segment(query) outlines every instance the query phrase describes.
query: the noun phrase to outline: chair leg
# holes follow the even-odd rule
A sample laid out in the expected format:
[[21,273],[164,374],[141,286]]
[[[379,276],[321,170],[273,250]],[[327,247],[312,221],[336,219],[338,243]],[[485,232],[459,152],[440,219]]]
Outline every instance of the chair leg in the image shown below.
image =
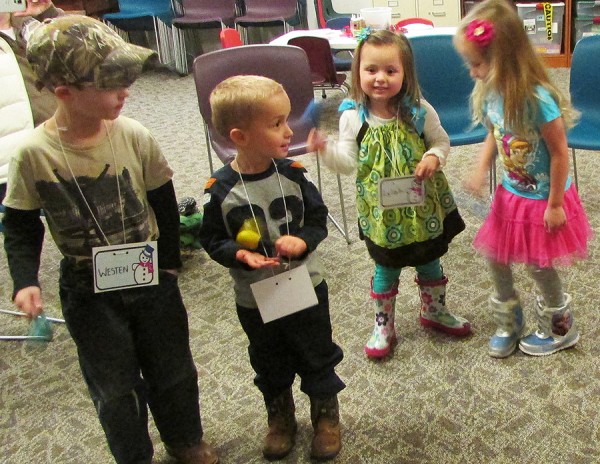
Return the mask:
[[[349,236],[347,225],[347,221],[342,187],[341,178],[340,174],[337,174],[337,179],[339,196],[340,200],[340,207],[342,215],[342,225],[340,225],[330,212],[328,213],[328,217],[336,228],[342,235],[345,239],[348,244],[352,243],[351,242]],[[322,181],[320,165],[319,157],[318,154],[316,158],[317,170],[317,184],[319,192],[322,192]]]
[[169,27],[158,18],[153,16],[153,21],[154,29],[157,51],[159,55],[159,61],[163,64],[167,65],[173,62],[173,45],[172,34]]
[[[348,232],[345,205],[343,194],[342,183],[340,174],[337,174],[337,179],[339,196],[340,200],[340,207],[342,215],[343,231],[341,229],[340,231],[346,240],[347,243],[350,244],[350,240]],[[339,226],[338,229],[339,231]]]
[[209,168],[210,174],[212,175],[214,171],[212,159],[211,146],[210,144],[209,131],[208,125],[203,120],[204,124],[204,129],[206,144],[208,156]]
[[576,153],[574,148],[572,148],[573,169],[574,173],[574,178],[577,191],[579,192],[578,183],[577,163],[576,162]]
[[186,75],[189,71],[187,61],[187,53],[185,41],[185,31],[174,26],[173,26],[172,30],[173,34],[173,38],[175,57],[175,67],[177,72],[182,75]]
[[106,25],[114,31],[125,41],[129,43],[130,42],[129,33],[119,28],[110,22],[108,21],[103,21]]

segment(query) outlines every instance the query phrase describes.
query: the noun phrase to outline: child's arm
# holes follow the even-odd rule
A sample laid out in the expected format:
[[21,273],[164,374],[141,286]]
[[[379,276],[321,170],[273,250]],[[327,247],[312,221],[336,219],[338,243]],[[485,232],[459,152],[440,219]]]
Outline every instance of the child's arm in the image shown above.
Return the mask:
[[546,228],[550,231],[560,227],[566,223],[566,217],[563,206],[564,191],[569,172],[569,157],[565,126],[563,118],[557,118],[542,125],[540,129],[542,137],[546,143],[550,156],[550,189],[547,207],[544,214],[544,221]]
[[159,260],[158,259],[159,268],[176,275],[182,264],[180,252],[180,230],[179,215],[174,187],[172,181],[168,181],[160,187],[147,192],[147,199],[154,212],[159,230],[158,246]]
[[[448,135],[442,126],[438,115],[434,108],[426,101],[422,98],[421,103],[422,107],[425,111],[425,120],[423,129],[423,133],[426,147],[426,151],[422,159],[423,166],[417,165],[415,175],[425,177],[429,177],[434,174],[431,169],[436,163],[434,170],[443,168],[446,164],[446,160],[450,150],[450,143]],[[430,159],[432,157],[437,158],[438,163]]]
[[463,182],[463,187],[472,194],[478,196],[482,196],[482,188],[485,183],[490,167],[497,153],[497,148],[496,141],[492,132],[489,132],[484,141],[478,157],[478,160],[474,170],[469,172],[468,177]]
[[38,275],[44,236],[44,227],[40,217],[40,210],[19,210],[7,207],[3,218],[4,232],[4,246],[7,256],[8,264],[13,283],[13,299],[16,306],[33,318],[38,316],[43,311],[43,305]]
[[329,169],[337,173],[347,175],[354,173],[357,167],[358,149],[356,138],[360,129],[360,123],[356,110],[349,110],[343,112],[340,118],[338,139],[337,143],[328,139],[324,133],[317,129],[313,130],[309,135],[308,141],[309,151],[318,151],[322,161]]

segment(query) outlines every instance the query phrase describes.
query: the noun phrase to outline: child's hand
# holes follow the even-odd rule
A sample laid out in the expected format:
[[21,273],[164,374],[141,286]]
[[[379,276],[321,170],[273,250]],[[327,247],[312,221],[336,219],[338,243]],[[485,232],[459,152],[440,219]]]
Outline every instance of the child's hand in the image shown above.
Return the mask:
[[552,232],[566,224],[566,215],[562,206],[560,207],[552,207],[548,206],[544,213],[544,223],[545,227],[548,232]]
[[307,141],[308,148],[307,149],[308,152],[313,152],[320,151],[325,149],[327,144],[327,137],[325,133],[316,128],[312,128],[310,132]]
[[259,253],[249,251],[249,250],[242,249],[237,251],[236,255],[236,259],[241,262],[246,264],[253,269],[257,269],[265,267],[271,267],[278,266],[280,262],[279,258],[274,258],[266,257]]
[[23,312],[27,314],[29,318],[36,318],[43,312],[43,306],[40,287],[36,286],[29,286],[18,291],[14,299],[14,304]]
[[431,155],[423,158],[417,165],[415,169],[415,177],[420,181],[431,178],[438,168],[440,164],[439,158],[435,155]]
[[482,192],[482,188],[485,183],[486,175],[488,174],[484,173],[482,176],[478,171],[474,171],[469,177],[464,180],[462,184],[465,191],[476,197],[482,198],[486,195]]
[[295,258],[305,253],[307,249],[307,246],[305,241],[297,237],[289,235],[284,235],[275,242],[275,246],[278,256],[289,258]]

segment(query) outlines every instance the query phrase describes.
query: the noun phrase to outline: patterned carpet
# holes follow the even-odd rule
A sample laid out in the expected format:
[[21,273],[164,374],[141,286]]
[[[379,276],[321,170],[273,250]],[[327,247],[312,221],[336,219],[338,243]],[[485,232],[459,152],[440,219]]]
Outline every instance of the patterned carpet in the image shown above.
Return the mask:
[[[372,327],[372,310],[367,291],[373,265],[356,233],[353,179],[343,179],[352,239],[350,246],[333,227],[319,250],[327,270],[335,338],[346,354],[338,370],[348,387],[339,395],[344,446],[336,463],[594,463],[600,461],[600,376],[598,358],[600,351],[600,318],[597,309],[598,282],[597,239],[592,242],[592,258],[562,272],[566,289],[574,296],[576,318],[583,336],[575,348],[550,357],[534,358],[518,353],[504,360],[491,359],[485,350],[494,328],[486,303],[492,287],[483,262],[469,245],[481,221],[484,206],[468,200],[459,187],[479,146],[453,148],[446,172],[460,202],[467,228],[453,243],[442,263],[449,278],[447,304],[472,322],[474,335],[460,341],[422,328],[417,321],[419,301],[412,268],[402,273],[398,306],[399,344],[393,356],[381,362],[367,361],[362,350]],[[55,340],[38,347],[15,341],[0,342],[0,462],[9,464],[50,463],[112,463],[92,404],[80,376],[74,344],[63,325],[54,325]],[[180,284],[189,313],[192,349],[200,375],[201,403],[206,439],[217,447],[223,463],[263,463],[260,448],[267,421],[261,397],[252,382],[253,374],[247,358],[247,342],[235,315],[229,276],[224,268],[212,262],[202,250],[186,251]],[[139,120],[153,131],[175,171],[177,195],[201,198],[203,184],[209,175],[205,144],[191,75],[181,78],[165,71],[146,75],[134,85],[124,113]],[[595,180],[597,168],[591,157],[598,154],[579,152],[581,194],[594,228],[600,226],[600,188]],[[60,317],[57,293],[58,254],[51,240],[46,241],[40,273],[48,315]],[[296,446],[286,463],[308,463],[311,433],[308,399],[295,387],[299,433]],[[534,285],[521,268],[515,269],[529,327],[533,327]],[[341,217],[334,175],[323,171],[325,199],[336,219]],[[340,95],[330,92],[325,102],[325,129],[335,135]],[[10,309],[11,285],[3,253],[0,258],[0,292],[4,308]],[[0,314],[1,334],[26,334],[26,321]],[[158,464],[171,462],[162,447],[154,425],[150,426]],[[566,89],[569,70],[553,70],[552,74]],[[316,166],[312,155],[300,157],[316,179]]]

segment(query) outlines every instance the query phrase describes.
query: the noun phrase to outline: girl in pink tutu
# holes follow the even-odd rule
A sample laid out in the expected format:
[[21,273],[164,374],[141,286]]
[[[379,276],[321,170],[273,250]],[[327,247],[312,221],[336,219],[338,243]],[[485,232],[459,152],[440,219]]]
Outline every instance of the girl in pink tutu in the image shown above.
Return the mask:
[[[574,121],[576,113],[566,99],[550,81],[540,57],[532,47],[515,10],[504,0],[487,0],[477,5],[462,21],[455,36],[455,46],[465,60],[476,83],[471,98],[474,120],[489,126],[489,133],[482,147],[478,165],[464,186],[473,193],[480,193],[491,164],[499,153],[504,169],[501,185],[497,188],[489,214],[474,240],[474,247],[488,259],[496,293],[490,298],[490,306],[498,329],[489,342],[489,355],[503,359],[515,351],[518,342],[520,350],[531,355],[547,355],[575,345],[580,337],[574,322],[571,296],[563,292],[562,283],[553,265],[568,264],[587,257],[589,240],[592,232],[585,212],[569,175],[569,159],[566,130]],[[525,324],[520,303],[513,281],[511,263],[523,263],[537,284],[540,294],[536,299],[537,330],[521,339]]]

